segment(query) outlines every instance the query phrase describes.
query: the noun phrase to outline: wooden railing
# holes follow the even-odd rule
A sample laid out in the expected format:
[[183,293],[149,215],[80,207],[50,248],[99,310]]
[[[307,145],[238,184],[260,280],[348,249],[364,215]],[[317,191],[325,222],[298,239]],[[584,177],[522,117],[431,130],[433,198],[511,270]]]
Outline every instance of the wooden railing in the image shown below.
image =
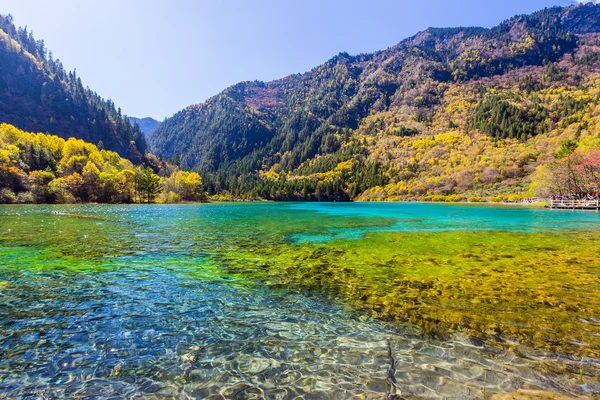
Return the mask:
[[600,209],[600,200],[587,199],[575,200],[555,200],[549,199],[548,204],[549,208],[566,209],[596,209],[596,210]]

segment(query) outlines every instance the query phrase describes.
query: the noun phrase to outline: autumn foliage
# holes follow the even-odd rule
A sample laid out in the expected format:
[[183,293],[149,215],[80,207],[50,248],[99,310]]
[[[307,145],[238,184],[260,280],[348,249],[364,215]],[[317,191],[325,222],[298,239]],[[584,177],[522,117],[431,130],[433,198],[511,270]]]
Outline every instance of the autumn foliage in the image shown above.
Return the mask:
[[[56,136],[39,133],[27,133],[7,124],[0,124],[0,203],[62,203],[95,202],[111,203],[199,201],[204,198],[201,176],[195,172],[182,171],[175,167],[157,161],[151,166],[135,165],[130,161],[109,150],[104,150],[95,145],[73,138],[66,140]],[[147,156],[148,161],[154,160],[153,156]]]

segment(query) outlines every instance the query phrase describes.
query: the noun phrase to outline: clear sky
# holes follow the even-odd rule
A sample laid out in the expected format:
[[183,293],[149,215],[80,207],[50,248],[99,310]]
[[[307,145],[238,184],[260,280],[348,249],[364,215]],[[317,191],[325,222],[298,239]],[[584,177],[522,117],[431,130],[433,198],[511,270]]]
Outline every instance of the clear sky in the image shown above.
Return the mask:
[[191,104],[199,103],[237,82],[247,80],[272,80],[294,73],[305,72],[343,51],[353,54],[375,51],[389,47],[427,27],[470,26],[474,25],[490,27],[516,14],[529,13],[548,6],[573,4],[573,0],[294,0],[0,0],[0,14],[13,14],[16,25],[28,26],[69,70],[76,68],[84,83],[104,97],[112,99],[126,114],[139,117],[150,116],[160,120]]

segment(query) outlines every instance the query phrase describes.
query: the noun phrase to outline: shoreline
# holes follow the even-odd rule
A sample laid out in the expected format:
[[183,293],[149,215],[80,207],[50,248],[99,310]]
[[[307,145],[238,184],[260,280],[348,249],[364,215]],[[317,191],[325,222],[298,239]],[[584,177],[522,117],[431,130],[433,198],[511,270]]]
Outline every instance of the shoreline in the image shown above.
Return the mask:
[[345,201],[321,201],[289,200],[282,201],[274,200],[241,200],[219,200],[197,201],[199,202],[190,201],[171,203],[162,203],[158,202],[148,203],[101,203],[97,202],[77,203],[0,203],[0,206],[7,206],[56,205],[186,205],[209,204],[247,203],[266,203],[270,204],[277,203],[307,203],[354,204],[382,203],[393,204],[412,203],[417,204],[437,204],[460,205],[484,205],[489,206],[493,205],[504,206],[516,206],[532,208],[548,208],[548,202],[523,203],[483,201],[481,202],[459,201],[450,202],[442,201],[410,200],[376,201],[363,200]]

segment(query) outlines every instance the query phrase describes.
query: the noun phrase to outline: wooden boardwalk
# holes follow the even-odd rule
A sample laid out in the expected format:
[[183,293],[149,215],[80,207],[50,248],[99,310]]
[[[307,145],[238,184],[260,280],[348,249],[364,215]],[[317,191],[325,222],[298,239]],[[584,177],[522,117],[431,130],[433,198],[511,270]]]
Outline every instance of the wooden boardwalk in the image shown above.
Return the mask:
[[575,209],[596,210],[600,210],[600,200],[585,199],[579,200],[554,200],[550,199],[548,202],[548,207],[552,209]]

